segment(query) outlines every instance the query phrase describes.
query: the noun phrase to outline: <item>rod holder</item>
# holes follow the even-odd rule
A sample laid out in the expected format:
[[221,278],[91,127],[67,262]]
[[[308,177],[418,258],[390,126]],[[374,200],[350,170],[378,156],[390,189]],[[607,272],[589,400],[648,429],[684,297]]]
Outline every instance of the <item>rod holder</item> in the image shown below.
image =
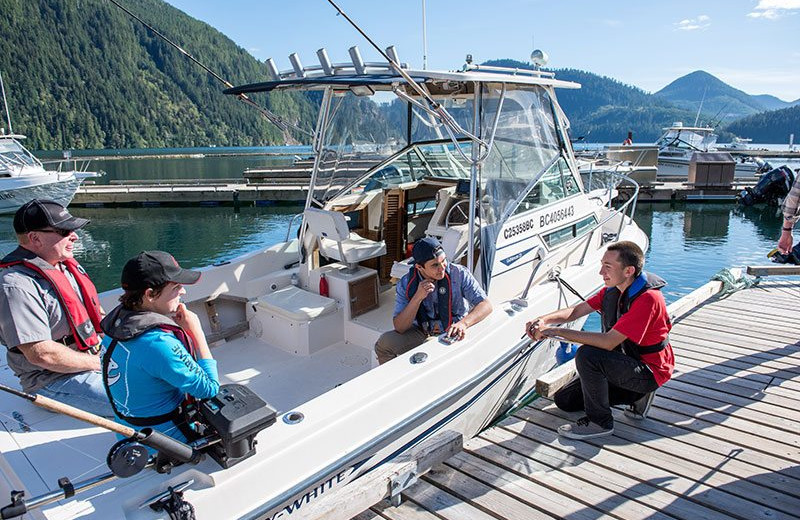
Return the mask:
[[355,70],[357,74],[362,75],[365,73],[365,65],[359,50],[357,46],[352,46],[348,51],[354,66]]
[[331,61],[325,48],[320,48],[316,53],[323,71],[327,75],[334,75],[334,70]]
[[289,59],[291,63],[297,77],[301,78],[305,77],[305,72],[300,61],[299,57],[297,53],[293,53],[289,55]]
[[268,58],[265,62],[268,78],[273,81],[280,81],[280,74],[274,61],[272,58]]
[[398,55],[396,49],[394,45],[391,45],[386,48],[386,53],[391,60],[392,61],[399,66],[400,64],[399,56]]

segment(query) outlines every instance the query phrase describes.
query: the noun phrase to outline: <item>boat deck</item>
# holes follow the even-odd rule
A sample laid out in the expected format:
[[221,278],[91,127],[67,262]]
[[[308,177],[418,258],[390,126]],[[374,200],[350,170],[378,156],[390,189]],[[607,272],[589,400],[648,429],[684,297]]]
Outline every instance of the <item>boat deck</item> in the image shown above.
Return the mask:
[[796,308],[800,298],[800,281],[770,277],[762,280],[758,286],[704,302],[676,322],[671,335],[677,363],[674,378],[659,390],[649,417],[643,421],[629,419],[616,409],[614,436],[587,441],[559,439],[555,428],[579,415],[560,412],[549,399],[539,399],[466,443],[463,451],[428,473],[404,493],[404,502],[396,509],[385,501],[360,515],[356,519],[425,520],[531,519],[544,518],[592,519],[603,518],[636,519],[784,519],[800,517],[800,328]]

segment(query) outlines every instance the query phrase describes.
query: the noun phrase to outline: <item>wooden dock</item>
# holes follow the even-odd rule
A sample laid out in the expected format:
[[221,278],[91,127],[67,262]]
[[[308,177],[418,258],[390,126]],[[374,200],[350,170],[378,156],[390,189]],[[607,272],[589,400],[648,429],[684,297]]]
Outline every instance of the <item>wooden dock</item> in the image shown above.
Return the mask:
[[[722,284],[713,282],[669,306],[675,321],[671,336],[677,364],[673,379],[659,390],[649,417],[642,421],[631,420],[616,410],[614,436],[582,442],[559,438],[556,428],[578,416],[561,412],[547,399],[541,398],[464,444],[464,450],[436,467],[403,493],[404,502],[397,508],[384,501],[355,517],[359,520],[382,519],[396,520],[585,519],[710,519],[771,520],[800,518],[800,323],[797,308],[800,297],[800,281],[770,276],[753,288],[741,290],[727,297],[710,297]],[[800,273],[797,268],[770,267],[771,274]]]

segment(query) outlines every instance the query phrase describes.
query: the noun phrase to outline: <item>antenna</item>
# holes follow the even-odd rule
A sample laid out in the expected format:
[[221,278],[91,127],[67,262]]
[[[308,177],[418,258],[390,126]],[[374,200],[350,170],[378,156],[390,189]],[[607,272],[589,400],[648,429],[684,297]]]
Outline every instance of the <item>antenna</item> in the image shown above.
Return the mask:
[[4,85],[2,78],[2,73],[0,73],[0,90],[2,93],[3,102],[6,112],[8,126],[9,130],[9,134],[13,134],[13,131],[10,116],[10,112],[7,101],[5,92]]
[[698,108],[698,112],[697,112],[695,121],[693,126],[697,128],[699,118],[702,108],[704,101],[708,88],[708,86],[706,85],[703,96],[702,96],[700,104]]
[[427,70],[427,42],[426,19],[426,0],[422,0],[422,27],[423,49],[423,70]]

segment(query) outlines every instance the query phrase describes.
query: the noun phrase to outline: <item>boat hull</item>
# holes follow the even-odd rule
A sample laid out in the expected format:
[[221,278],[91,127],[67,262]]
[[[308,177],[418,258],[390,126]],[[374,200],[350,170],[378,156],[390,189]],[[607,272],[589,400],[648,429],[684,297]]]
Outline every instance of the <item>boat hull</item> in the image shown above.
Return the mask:
[[[675,177],[688,178],[689,168],[689,161],[685,159],[675,158],[665,158],[659,157],[658,162],[657,177]],[[757,167],[754,163],[743,163],[737,162],[734,173],[734,178],[741,179],[754,179]]]
[[3,179],[0,183],[0,214],[12,214],[22,205],[35,198],[53,200],[66,207],[72,200],[82,181],[71,173],[52,174],[33,177],[24,177],[8,179]]

